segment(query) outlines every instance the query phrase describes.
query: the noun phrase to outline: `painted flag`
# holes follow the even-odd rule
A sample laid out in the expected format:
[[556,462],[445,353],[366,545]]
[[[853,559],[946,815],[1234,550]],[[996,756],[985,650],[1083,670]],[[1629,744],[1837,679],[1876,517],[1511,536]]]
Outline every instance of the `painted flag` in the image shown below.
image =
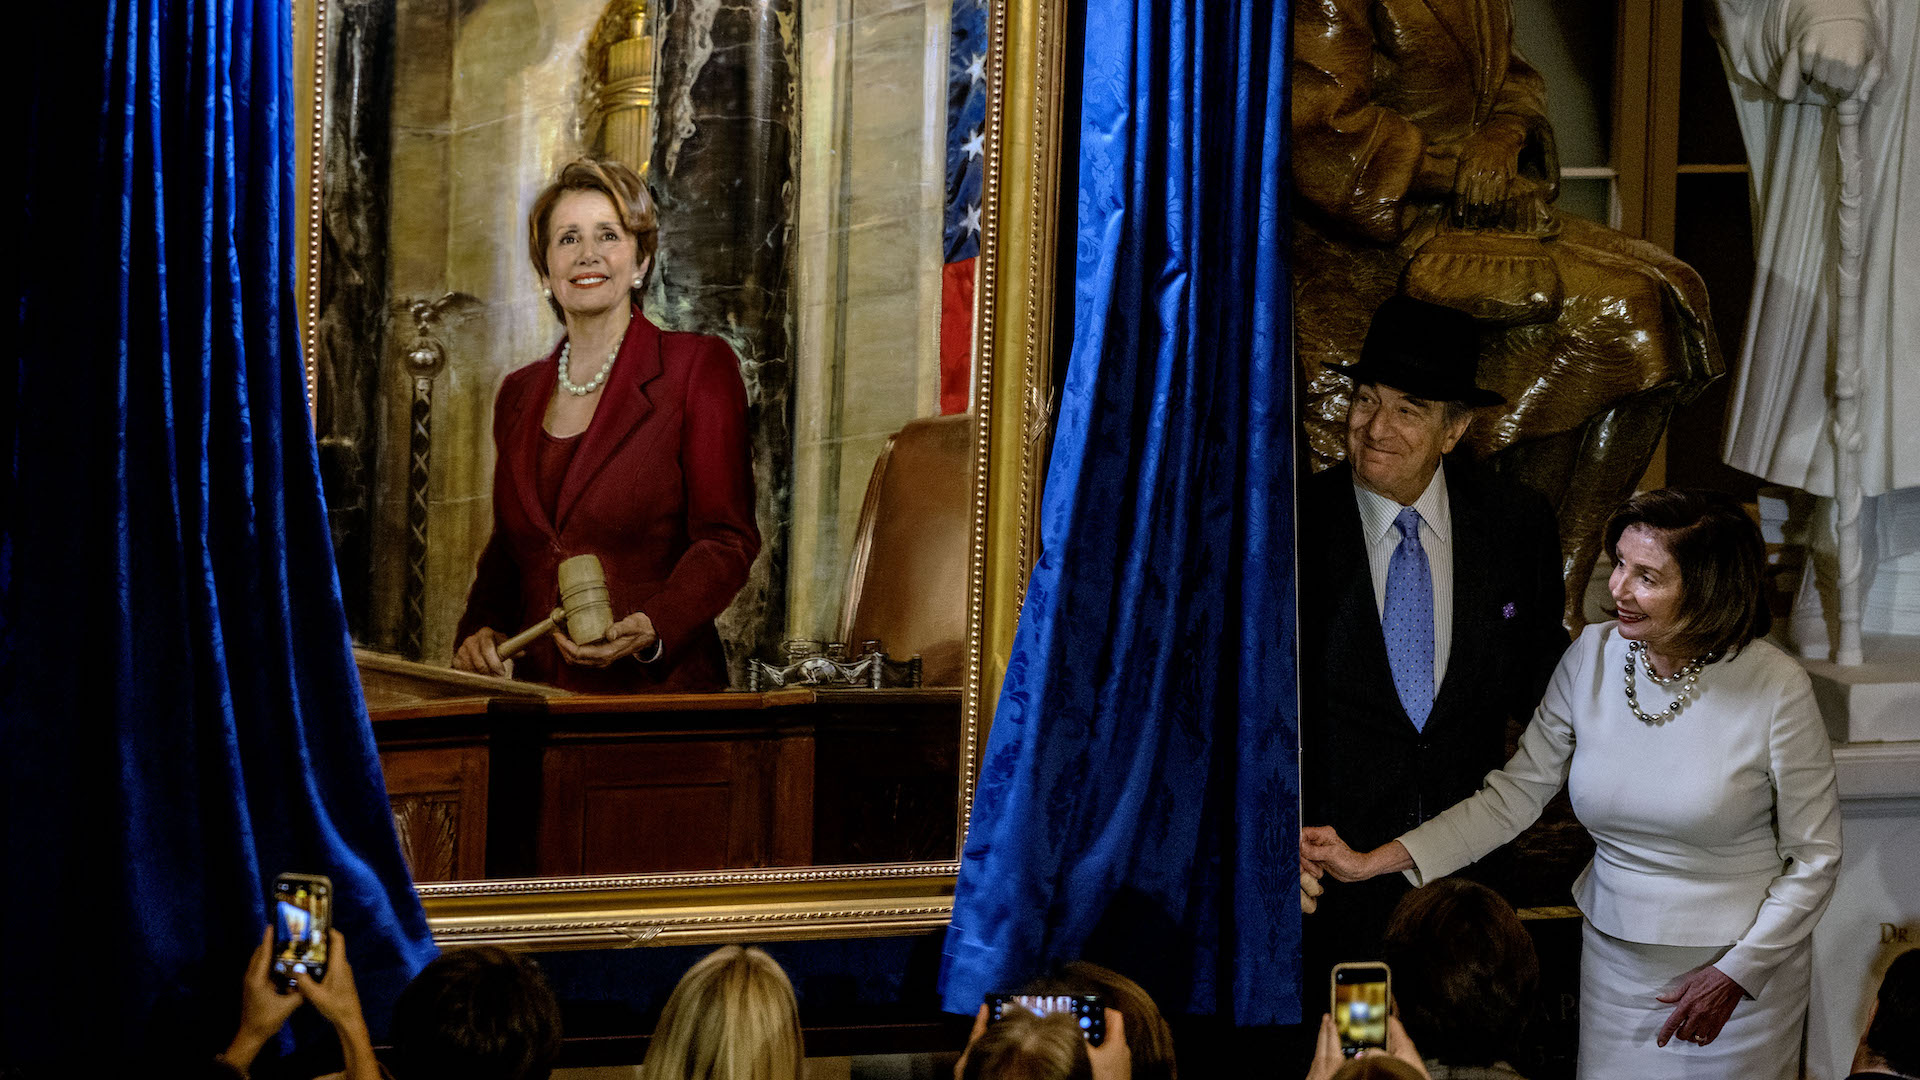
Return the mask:
[[988,79],[987,0],[952,0],[948,66],[948,103],[944,247],[940,333],[940,410],[943,415],[968,411],[970,400],[976,270],[979,242]]

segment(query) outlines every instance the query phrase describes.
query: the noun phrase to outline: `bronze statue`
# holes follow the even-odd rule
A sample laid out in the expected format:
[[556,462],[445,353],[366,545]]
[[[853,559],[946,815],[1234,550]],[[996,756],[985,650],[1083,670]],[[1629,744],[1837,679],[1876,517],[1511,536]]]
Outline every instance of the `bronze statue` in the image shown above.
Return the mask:
[[1507,405],[1483,411],[1465,441],[1471,452],[1544,492],[1556,506],[1562,541],[1568,627],[1583,625],[1582,601],[1606,517],[1634,490],[1675,407],[1724,371],[1702,282],[1691,268],[1653,245],[1553,209],[1560,178],[1542,79],[1513,49],[1510,0],[1294,0],[1292,102],[1296,339],[1304,379],[1303,412],[1315,469],[1343,457],[1349,382],[1326,366],[1355,360],[1372,312],[1395,291],[1467,310],[1485,327],[1479,384],[1506,397]]

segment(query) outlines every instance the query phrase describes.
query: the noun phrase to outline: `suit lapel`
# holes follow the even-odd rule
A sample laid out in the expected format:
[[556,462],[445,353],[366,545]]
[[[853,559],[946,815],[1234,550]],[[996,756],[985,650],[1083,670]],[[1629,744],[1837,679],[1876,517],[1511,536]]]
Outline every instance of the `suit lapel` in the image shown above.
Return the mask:
[[609,375],[603,395],[581,445],[566,474],[557,503],[555,530],[563,531],[570,514],[592,479],[638,426],[655,410],[646,388],[662,371],[661,334],[636,308],[613,371]]
[[1489,534],[1485,513],[1463,480],[1464,469],[1457,467],[1446,470],[1452,533],[1452,622],[1448,663],[1429,718],[1429,728],[1449,720],[1457,709],[1455,701],[1473,692],[1474,672],[1482,669],[1481,656],[1489,631],[1482,623],[1489,606],[1490,586],[1486,561],[1468,554],[1481,548]]
[[546,532],[549,540],[557,545],[556,530],[539,498],[537,477],[541,436],[546,408],[557,381],[558,344],[545,361],[532,387],[518,403],[518,413],[508,440],[506,464],[524,517]]

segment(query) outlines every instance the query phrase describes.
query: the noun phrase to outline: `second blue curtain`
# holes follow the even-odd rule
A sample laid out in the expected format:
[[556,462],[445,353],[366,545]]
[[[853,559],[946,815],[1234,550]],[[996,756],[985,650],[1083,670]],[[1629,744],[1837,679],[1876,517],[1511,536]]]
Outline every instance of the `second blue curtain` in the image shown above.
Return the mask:
[[1138,950],[1176,951],[1192,961],[1167,1009],[1220,1014],[1241,1025],[1298,1021],[1297,726],[1293,644],[1292,433],[1286,233],[1285,5],[1271,0],[1094,0],[1088,5],[1080,147],[1074,338],[1043,506],[1042,545],[983,762],[947,946],[942,995],[949,1011],[971,1014],[987,991],[1008,989],[1052,962],[1077,956],[1122,907],[1137,928],[1160,926],[1167,940],[1137,942]]

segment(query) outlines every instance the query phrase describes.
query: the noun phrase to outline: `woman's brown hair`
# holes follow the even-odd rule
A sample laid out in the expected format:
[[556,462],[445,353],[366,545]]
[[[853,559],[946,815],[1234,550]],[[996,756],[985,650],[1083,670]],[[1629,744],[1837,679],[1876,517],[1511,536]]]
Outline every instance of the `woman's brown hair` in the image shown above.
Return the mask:
[[1423,1055],[1449,1065],[1486,1065],[1512,1056],[1535,1004],[1540,970],[1532,939],[1511,906],[1493,890],[1464,878],[1446,877],[1407,893],[1394,909],[1384,934],[1382,957],[1391,968],[1394,996],[1405,1031]]
[[1072,994],[1093,993],[1101,996],[1105,1006],[1117,1011],[1123,1016],[1131,1066],[1130,1080],[1178,1080],[1172,1031],[1152,997],[1137,982],[1115,971],[1087,961],[1076,960],[1064,964],[1052,974],[1025,984],[1024,991],[1039,994]]
[[1772,617],[1763,597],[1765,546],[1757,526],[1738,501],[1724,493],[1698,489],[1659,489],[1634,495],[1607,522],[1604,548],[1617,562],[1619,537],[1629,528],[1642,525],[1657,535],[1678,566],[1682,585],[1675,638],[1683,651],[1696,655],[1726,656],[1769,632]]
[[[529,213],[529,255],[538,276],[547,277],[546,253],[551,237],[551,217],[554,206],[565,193],[579,191],[596,192],[607,196],[624,228],[634,237],[637,249],[636,266],[645,267],[639,287],[630,290],[633,303],[639,305],[658,245],[658,213],[650,190],[633,170],[621,162],[579,158],[564,165],[557,176],[536,198]],[[548,302],[556,317],[565,318],[558,302],[549,297]]]
[[967,1048],[960,1080],[1092,1080],[1091,1063],[1082,1034],[1070,1016],[1061,1012],[1040,1018],[1024,1010],[1009,1005],[1004,1019],[993,1023]]

